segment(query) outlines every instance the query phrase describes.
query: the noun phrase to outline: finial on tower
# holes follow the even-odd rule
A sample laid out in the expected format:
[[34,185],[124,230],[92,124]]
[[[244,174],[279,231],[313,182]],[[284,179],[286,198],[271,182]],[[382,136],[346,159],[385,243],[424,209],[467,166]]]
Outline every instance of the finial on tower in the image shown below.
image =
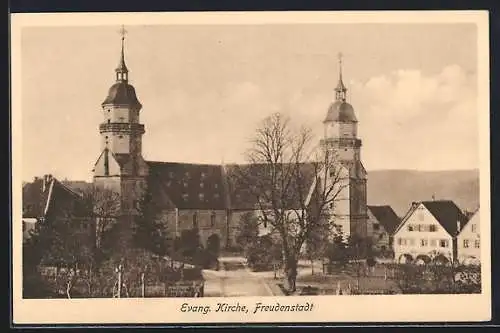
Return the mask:
[[338,54],[339,70],[339,79],[338,84],[335,90],[336,92],[336,100],[346,101],[346,95],[347,89],[343,83],[342,70],[343,55],[340,51]]
[[121,56],[119,64],[117,68],[116,69],[116,80],[122,82],[126,82],[128,79],[128,70],[125,64],[124,49],[124,44],[125,36],[127,32],[127,29],[126,31],[123,25],[122,25],[120,30],[119,32],[121,36]]

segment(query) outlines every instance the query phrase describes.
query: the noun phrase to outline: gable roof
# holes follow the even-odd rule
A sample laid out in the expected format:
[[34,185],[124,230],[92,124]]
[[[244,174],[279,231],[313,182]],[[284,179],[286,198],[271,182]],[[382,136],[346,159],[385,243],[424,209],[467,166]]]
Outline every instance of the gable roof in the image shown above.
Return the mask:
[[[448,233],[453,236],[457,235],[459,230],[460,230],[464,227],[468,220],[466,216],[454,202],[450,200],[441,200],[439,201],[423,201],[422,203],[431,213],[439,222]],[[460,229],[457,229],[457,221],[460,225]]]
[[23,218],[44,218],[49,212],[57,207],[61,207],[67,203],[77,202],[81,199],[82,196],[50,175],[46,175],[40,178],[36,177],[32,183],[28,183],[23,186],[22,197]]
[[[428,210],[446,231],[450,235],[454,237],[458,234],[458,231],[463,229],[468,220],[467,217],[453,201],[449,200],[436,200],[434,201],[428,201],[414,202],[398,227],[395,232],[399,230],[406,221],[421,204]],[[460,224],[459,228],[457,228],[457,224]]]
[[164,201],[157,204],[166,208],[170,207],[172,203],[179,209],[225,209],[226,205],[225,194],[225,187],[222,169],[220,165],[198,164],[148,161],[149,171],[149,179],[148,186],[150,193],[164,194]]
[[377,220],[384,228],[391,235],[396,229],[400,222],[400,218],[399,218],[391,207],[387,205],[380,206],[367,206],[367,207],[375,217]]

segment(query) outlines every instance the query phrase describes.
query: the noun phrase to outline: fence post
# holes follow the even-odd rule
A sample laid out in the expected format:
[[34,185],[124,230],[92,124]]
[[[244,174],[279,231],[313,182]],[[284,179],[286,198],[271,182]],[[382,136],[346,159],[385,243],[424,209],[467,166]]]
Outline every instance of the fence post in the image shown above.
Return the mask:
[[145,273],[143,272],[141,274],[141,278],[142,296],[144,299],[145,295]]
[[117,297],[120,298],[121,298],[122,283],[122,279],[123,267],[120,263],[117,269],[118,279]]

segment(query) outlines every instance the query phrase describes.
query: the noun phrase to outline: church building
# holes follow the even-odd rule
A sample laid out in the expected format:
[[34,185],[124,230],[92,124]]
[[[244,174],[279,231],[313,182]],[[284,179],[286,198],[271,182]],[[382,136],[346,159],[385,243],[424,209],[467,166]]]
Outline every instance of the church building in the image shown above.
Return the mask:
[[[137,215],[137,206],[144,194],[149,193],[160,210],[160,217],[167,225],[167,230],[179,236],[182,231],[194,228],[198,229],[202,243],[215,242],[222,248],[234,245],[240,219],[243,213],[257,209],[253,203],[230,191],[228,175],[234,166],[147,161],[142,154],[142,137],[145,133],[145,125],[140,123],[140,115],[143,110],[135,89],[130,83],[128,69],[125,62],[124,37],[122,33],[120,61],[115,71],[116,81],[110,88],[106,97],[101,105],[102,122],[99,126],[101,141],[100,153],[93,170],[93,179],[95,184],[115,190],[121,195],[123,215],[132,216]],[[346,234],[356,233],[366,237],[366,172],[362,164],[360,155],[361,141],[357,136],[357,120],[352,106],[346,101],[347,89],[344,84],[341,70],[336,90],[336,99],[330,106],[324,123],[325,131],[321,146],[329,151],[336,151],[345,172],[346,187],[343,196],[343,202],[339,204],[336,222]]]

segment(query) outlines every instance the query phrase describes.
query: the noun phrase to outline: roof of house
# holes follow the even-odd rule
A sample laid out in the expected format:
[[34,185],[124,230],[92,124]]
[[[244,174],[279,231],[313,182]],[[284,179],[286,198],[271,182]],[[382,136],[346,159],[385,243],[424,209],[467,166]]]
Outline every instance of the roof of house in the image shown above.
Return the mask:
[[[418,207],[421,204],[429,211],[447,232],[449,234],[452,236],[456,236],[460,229],[461,231],[469,219],[467,217],[454,202],[450,200],[436,200],[434,201],[428,201],[414,202],[408,212],[403,219],[399,227],[408,219]],[[459,229],[458,226],[459,223]]]
[[380,206],[366,206],[371,212],[377,220],[384,228],[391,235],[396,229],[400,222],[400,218],[395,213],[391,206],[387,205]]
[[60,206],[58,202],[71,202],[75,200],[79,200],[82,196],[55,178],[50,175],[46,175],[40,178],[36,177],[33,182],[23,185],[22,198],[23,218],[40,218],[45,217],[50,210]]

